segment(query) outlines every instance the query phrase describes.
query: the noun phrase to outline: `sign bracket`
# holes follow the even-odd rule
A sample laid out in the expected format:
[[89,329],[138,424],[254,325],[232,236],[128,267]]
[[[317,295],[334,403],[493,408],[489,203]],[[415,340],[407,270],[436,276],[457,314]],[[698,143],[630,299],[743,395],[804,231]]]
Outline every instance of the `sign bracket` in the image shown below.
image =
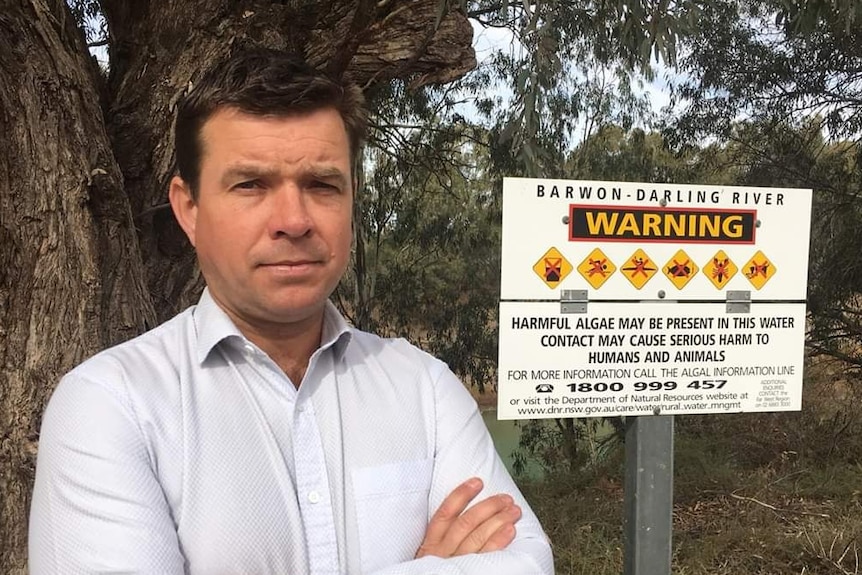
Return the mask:
[[561,290],[560,295],[560,314],[586,314],[588,310],[588,290],[583,289],[567,290]]
[[726,294],[726,313],[732,314],[751,313],[751,292],[748,290],[729,290]]

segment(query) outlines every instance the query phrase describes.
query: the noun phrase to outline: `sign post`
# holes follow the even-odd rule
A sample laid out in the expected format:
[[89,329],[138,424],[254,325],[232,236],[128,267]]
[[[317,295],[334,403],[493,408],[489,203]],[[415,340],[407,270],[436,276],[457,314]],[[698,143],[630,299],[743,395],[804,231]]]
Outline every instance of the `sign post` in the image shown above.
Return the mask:
[[624,489],[625,497],[625,532],[624,575],[658,575],[671,573],[672,511],[673,491],[673,416],[639,416],[626,419],[626,464]]
[[669,184],[508,178],[504,180],[498,395],[498,418],[519,419],[625,416],[627,425],[626,498],[626,575],[669,574],[673,419],[674,415],[800,410],[812,190]]

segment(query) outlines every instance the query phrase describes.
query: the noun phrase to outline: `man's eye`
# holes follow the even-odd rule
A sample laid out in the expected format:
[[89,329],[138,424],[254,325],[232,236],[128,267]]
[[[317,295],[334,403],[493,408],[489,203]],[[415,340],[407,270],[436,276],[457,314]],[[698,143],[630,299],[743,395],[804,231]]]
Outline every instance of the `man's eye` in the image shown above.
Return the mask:
[[257,189],[261,187],[260,181],[256,180],[250,180],[248,181],[240,182],[234,186],[235,189],[250,190]]
[[331,191],[336,191],[338,190],[337,186],[321,181],[313,181],[311,184],[311,188]]

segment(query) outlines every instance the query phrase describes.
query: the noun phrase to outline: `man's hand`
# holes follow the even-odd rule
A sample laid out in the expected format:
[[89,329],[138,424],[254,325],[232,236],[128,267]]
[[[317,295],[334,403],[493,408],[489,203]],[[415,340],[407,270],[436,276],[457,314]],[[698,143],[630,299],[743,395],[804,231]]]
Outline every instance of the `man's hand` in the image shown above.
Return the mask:
[[465,511],[470,502],[479,494],[483,487],[482,481],[478,478],[471,478],[454,489],[446,498],[432,517],[427,529],[424,540],[416,554],[416,558],[432,555],[445,558],[473,553],[495,551],[503,549],[511,543],[515,536],[515,523],[521,518],[521,510],[508,494],[499,494],[487,498]]

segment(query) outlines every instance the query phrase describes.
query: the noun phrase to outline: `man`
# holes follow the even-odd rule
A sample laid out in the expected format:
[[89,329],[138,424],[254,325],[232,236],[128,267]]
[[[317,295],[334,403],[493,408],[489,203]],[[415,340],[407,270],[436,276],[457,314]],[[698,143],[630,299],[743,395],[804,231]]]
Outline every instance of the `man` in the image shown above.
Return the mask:
[[549,545],[535,517],[498,458],[472,398],[445,365],[401,340],[385,340],[349,327],[328,299],[346,268],[352,241],[353,166],[365,126],[361,95],[355,87],[341,85],[282,52],[257,50],[241,52],[209,71],[179,105],[175,133],[178,174],[170,184],[170,204],[197,253],[207,287],[198,304],[150,332],[93,357],[65,376],[55,392],[44,415],[30,526],[31,573],[308,574],[412,574],[541,575],[554,572]]

